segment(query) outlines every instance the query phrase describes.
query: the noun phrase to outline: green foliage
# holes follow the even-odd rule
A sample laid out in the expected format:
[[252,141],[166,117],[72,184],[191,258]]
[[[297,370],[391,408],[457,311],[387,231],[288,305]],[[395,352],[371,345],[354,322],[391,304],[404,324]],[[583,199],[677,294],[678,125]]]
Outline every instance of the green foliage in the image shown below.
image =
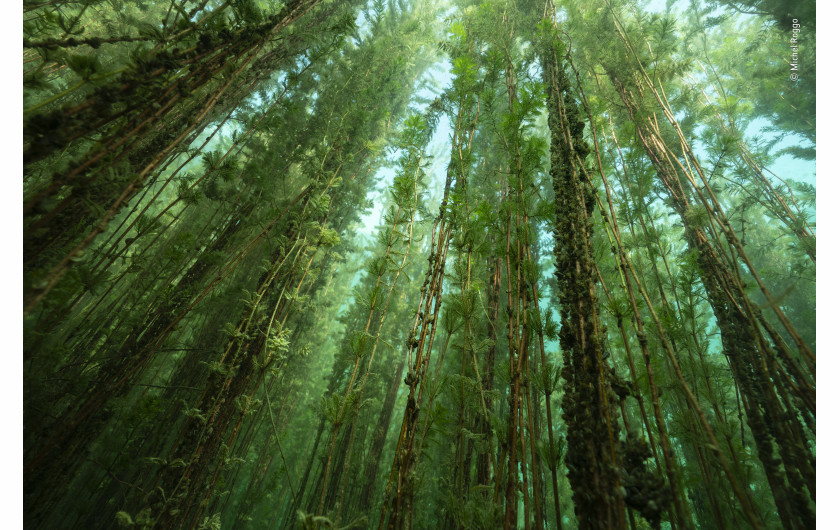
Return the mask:
[[117,512],[115,516],[117,524],[121,527],[143,529],[153,528],[154,522],[150,510],[143,510],[133,518],[132,518],[130,514],[124,511]]
[[199,530],[221,530],[222,526],[221,517],[221,513],[216,513],[211,516],[205,517],[202,521],[201,525],[199,526]]
[[[93,527],[105,520],[126,528],[367,527],[392,508],[398,478],[405,516],[418,528],[498,528],[512,512],[535,523],[538,504],[545,526],[585,524],[580,484],[567,477],[596,467],[579,461],[582,447],[602,441],[570,422],[570,411],[606,422],[604,410],[614,410],[617,488],[640,528],[656,527],[670,518],[665,455],[676,459],[676,495],[697,527],[749,523],[722,463],[750,498],[761,527],[809,525],[785,521],[777,491],[801,492],[796,513],[814,511],[806,475],[815,453],[815,419],[807,410],[815,379],[804,346],[815,349],[815,187],[779,171],[778,160],[814,160],[814,109],[804,42],[802,81],[787,83],[786,10],[771,2],[739,2],[760,16],[714,11],[722,2],[669,3],[665,14],[622,0],[600,3],[556,2],[557,24],[551,6],[503,2],[308,1],[154,2],[136,0],[27,2],[24,7],[24,413],[25,515],[34,528]],[[594,297],[581,333],[597,354],[575,361],[592,368],[600,394],[574,391],[584,368],[560,361],[574,343],[570,291]],[[734,355],[723,346],[726,324],[743,310],[742,295],[761,322],[746,328],[757,346]],[[555,188],[552,173],[558,135],[569,135],[582,159],[562,161],[574,178]],[[772,440],[767,458],[759,415],[791,436]],[[558,128],[547,94],[557,88],[569,122]],[[565,226],[576,238],[556,262],[552,250]],[[359,222],[374,203],[383,217],[375,230]],[[557,221],[579,205],[584,213],[571,224]],[[771,488],[773,465],[789,476]],[[701,412],[723,451],[709,443]],[[733,365],[754,354],[765,364]],[[556,80],[545,74],[556,55]],[[701,253],[693,236],[710,241]]]

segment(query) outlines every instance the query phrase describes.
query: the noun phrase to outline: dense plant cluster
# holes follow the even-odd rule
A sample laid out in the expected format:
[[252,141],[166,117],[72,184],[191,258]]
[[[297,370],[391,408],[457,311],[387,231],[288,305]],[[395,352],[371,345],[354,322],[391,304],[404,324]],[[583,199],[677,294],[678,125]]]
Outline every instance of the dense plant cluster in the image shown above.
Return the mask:
[[[44,0],[24,1],[24,249],[24,511],[27,528],[619,528],[810,528],[816,524],[815,189],[808,175],[815,153],[814,2],[694,0],[658,7],[636,0],[456,0]],[[801,80],[790,81],[784,56],[792,17],[801,25]]]

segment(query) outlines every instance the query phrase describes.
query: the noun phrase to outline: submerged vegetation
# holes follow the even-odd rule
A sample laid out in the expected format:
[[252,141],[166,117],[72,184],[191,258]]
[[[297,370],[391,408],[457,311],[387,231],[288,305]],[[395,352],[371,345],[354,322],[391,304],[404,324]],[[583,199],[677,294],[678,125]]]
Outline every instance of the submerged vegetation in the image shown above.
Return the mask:
[[26,528],[429,528],[507,529],[812,528],[816,525],[815,190],[815,2],[704,0],[652,3],[641,0],[27,0],[23,1],[24,513]]

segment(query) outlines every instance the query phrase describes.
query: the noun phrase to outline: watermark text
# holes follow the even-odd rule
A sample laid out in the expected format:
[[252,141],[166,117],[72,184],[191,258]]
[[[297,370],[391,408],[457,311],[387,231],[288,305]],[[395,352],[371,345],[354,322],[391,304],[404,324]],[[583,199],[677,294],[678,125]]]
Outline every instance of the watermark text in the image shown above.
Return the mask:
[[791,56],[790,65],[790,73],[789,77],[791,81],[796,81],[799,77],[798,73],[799,67],[799,62],[798,58],[799,52],[799,36],[801,29],[798,19],[792,19],[792,35],[790,39]]

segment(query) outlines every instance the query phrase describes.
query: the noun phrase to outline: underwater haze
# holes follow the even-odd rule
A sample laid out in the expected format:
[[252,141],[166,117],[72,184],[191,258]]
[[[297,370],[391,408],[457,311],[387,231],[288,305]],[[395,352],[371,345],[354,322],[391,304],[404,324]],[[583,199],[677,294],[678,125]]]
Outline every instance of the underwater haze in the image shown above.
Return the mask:
[[802,529],[816,527],[816,1],[764,0],[27,0],[23,1],[23,518],[26,529],[235,529]]

